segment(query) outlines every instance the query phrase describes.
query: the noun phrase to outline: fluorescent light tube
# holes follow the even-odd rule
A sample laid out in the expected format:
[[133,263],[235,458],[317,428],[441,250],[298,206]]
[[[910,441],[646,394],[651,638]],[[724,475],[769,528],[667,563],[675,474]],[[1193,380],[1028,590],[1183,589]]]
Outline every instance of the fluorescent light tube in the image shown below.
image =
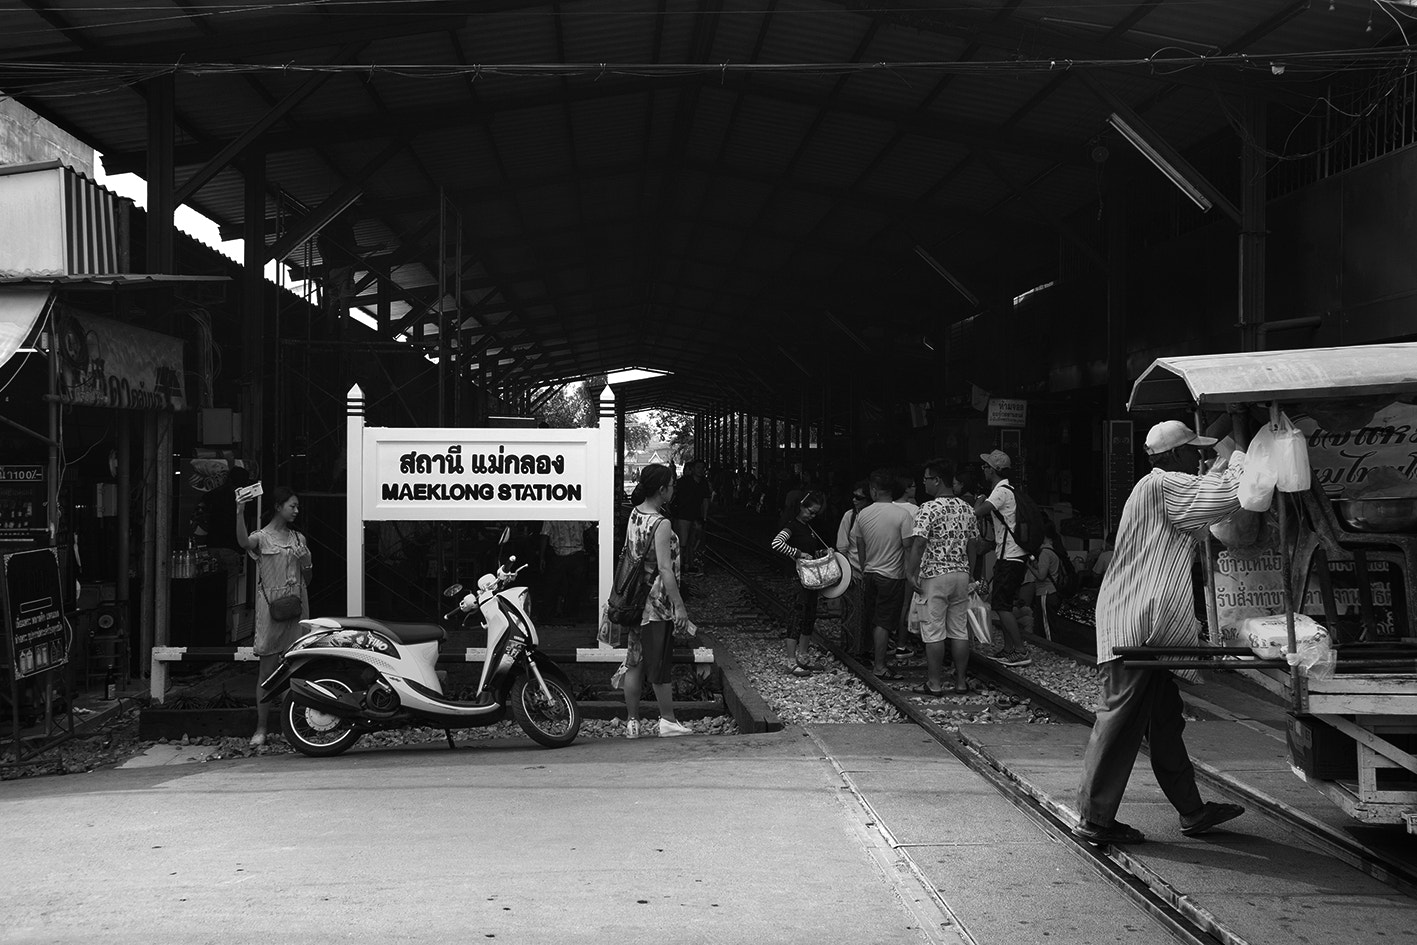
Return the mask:
[[1190,199],[1203,211],[1209,211],[1213,206],[1212,202],[1146,137],[1114,111],[1108,118],[1109,124],[1125,137],[1128,141]]

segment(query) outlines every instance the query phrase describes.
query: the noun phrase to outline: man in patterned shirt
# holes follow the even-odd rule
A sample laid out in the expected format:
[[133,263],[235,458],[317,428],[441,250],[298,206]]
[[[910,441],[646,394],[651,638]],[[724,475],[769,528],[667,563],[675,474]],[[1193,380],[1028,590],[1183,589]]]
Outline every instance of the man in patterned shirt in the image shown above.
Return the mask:
[[[1199,436],[1183,423],[1173,420],[1156,424],[1147,434],[1146,449],[1154,469],[1136,484],[1124,505],[1116,537],[1114,555],[1103,579],[1096,608],[1097,662],[1104,679],[1104,706],[1098,713],[1086,752],[1078,802],[1080,823],[1073,833],[1093,843],[1139,843],[1145,839],[1142,832],[1115,819],[1143,737],[1147,737],[1153,772],[1165,795],[1180,814],[1181,832],[1191,837],[1244,813],[1240,805],[1202,802],[1183,737],[1183,704],[1171,670],[1128,668],[1113,653],[1115,646],[1197,646],[1198,628],[1193,607],[1191,568],[1196,541],[1208,527],[1239,509],[1237,494],[1242,453],[1235,453],[1226,469],[1195,475],[1213,438]],[[1199,679],[1194,671],[1178,670],[1188,680]]]
[[942,679],[945,644],[948,639],[956,675],[952,694],[968,694],[966,671],[970,651],[967,612],[972,542],[979,538],[978,521],[971,506],[953,494],[954,464],[937,458],[924,466],[923,486],[931,498],[915,514],[912,539],[906,549],[906,574],[914,591],[927,601],[927,613],[920,630],[926,648],[927,682],[913,691],[936,697],[947,694]]

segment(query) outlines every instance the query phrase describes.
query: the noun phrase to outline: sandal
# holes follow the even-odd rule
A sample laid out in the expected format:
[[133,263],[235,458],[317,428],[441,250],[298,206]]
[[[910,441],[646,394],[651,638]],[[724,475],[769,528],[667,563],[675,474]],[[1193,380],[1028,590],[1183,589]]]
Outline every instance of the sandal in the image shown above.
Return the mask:
[[903,679],[903,675],[894,669],[889,667],[881,671],[873,673],[877,679],[891,681],[897,681]]
[[267,737],[265,733],[257,733],[250,738],[249,747],[260,747],[265,745]]
[[947,691],[943,689],[937,690],[931,688],[926,684],[924,683],[911,687],[910,692],[917,694],[935,698],[939,698],[947,694]]
[[1115,820],[1111,825],[1100,825],[1089,822],[1083,822],[1073,829],[1073,835],[1090,843],[1099,845],[1114,844],[1141,843],[1145,841],[1145,835],[1136,828]]
[[967,685],[963,687],[956,686],[949,689],[949,694],[962,696],[965,695],[970,695],[974,692]]
[[799,664],[792,667],[791,674],[797,677],[808,677],[813,675],[812,671],[808,668]]
[[1237,804],[1206,802],[1201,810],[1193,819],[1187,818],[1182,821],[1181,833],[1185,836],[1194,836],[1205,832],[1220,824],[1236,818],[1244,813],[1244,808]]

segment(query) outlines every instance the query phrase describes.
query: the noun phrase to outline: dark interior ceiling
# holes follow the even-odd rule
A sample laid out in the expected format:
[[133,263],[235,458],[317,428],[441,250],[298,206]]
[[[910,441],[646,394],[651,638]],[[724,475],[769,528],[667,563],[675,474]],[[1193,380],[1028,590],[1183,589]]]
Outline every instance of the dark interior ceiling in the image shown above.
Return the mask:
[[[502,384],[542,385],[633,366],[673,372],[675,378],[641,388],[682,409],[728,400],[789,407],[830,348],[903,365],[929,354],[919,339],[1051,276],[1063,246],[1101,265],[1105,250],[1071,221],[1098,199],[1097,143],[1131,154],[1106,123],[1119,100],[1180,150],[1228,133],[1246,95],[1312,111],[1335,74],[1402,69],[1412,5],[1364,0],[924,0],[487,0],[483,2],[247,2],[243,0],[18,0],[0,8],[0,88],[101,151],[109,172],[144,171],[149,81],[175,75],[177,185],[187,202],[238,235],[243,213],[243,168],[265,151],[270,247],[315,275],[335,245],[356,253],[360,303],[372,306],[382,284],[392,298],[390,334],[433,335],[460,320],[463,360]],[[438,304],[439,219],[462,218],[460,305]],[[292,235],[345,206],[323,238],[291,247]],[[928,265],[926,254],[960,281],[974,302]]]

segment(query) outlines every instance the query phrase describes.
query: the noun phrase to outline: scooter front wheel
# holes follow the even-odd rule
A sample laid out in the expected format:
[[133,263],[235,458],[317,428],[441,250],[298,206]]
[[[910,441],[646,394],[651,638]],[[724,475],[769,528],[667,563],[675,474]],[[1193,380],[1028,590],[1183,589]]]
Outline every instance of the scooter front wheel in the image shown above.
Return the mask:
[[[350,720],[296,703],[292,695],[287,693],[282,715],[282,726],[286,742],[299,752],[312,757],[328,757],[340,754],[352,747],[360,739],[360,733],[353,729]],[[353,688],[343,679],[326,677],[309,679],[331,690],[352,692]]]
[[542,674],[551,696],[549,700],[536,679],[523,674],[512,685],[508,699],[513,716],[525,733],[538,743],[549,748],[563,747],[572,743],[577,736],[581,722],[580,710],[576,701],[563,684],[551,676]]

